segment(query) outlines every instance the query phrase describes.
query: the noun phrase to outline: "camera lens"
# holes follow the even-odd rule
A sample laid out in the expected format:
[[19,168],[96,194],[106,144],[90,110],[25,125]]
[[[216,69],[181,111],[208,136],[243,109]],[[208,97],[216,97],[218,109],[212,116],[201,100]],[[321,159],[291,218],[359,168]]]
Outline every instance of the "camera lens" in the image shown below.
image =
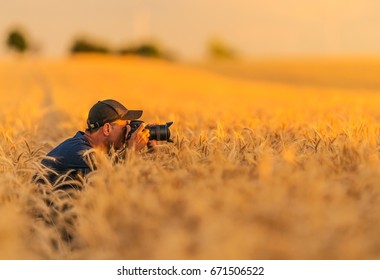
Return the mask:
[[166,141],[170,139],[170,131],[168,127],[172,124],[167,123],[169,124],[161,125],[149,126],[148,128],[150,132],[150,137],[149,139],[151,140]]

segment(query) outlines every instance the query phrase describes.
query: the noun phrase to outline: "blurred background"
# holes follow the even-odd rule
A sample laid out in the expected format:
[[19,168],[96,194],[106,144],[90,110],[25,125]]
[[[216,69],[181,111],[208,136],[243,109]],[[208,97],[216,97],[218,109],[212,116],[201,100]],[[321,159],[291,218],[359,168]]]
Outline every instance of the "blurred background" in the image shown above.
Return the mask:
[[102,46],[110,51],[116,51],[132,45],[150,42],[158,44],[179,59],[199,59],[209,55],[210,46],[218,43],[238,56],[247,57],[274,56],[379,54],[380,46],[380,35],[377,31],[380,24],[378,13],[380,9],[380,2],[375,0],[312,0],[308,1],[290,0],[277,1],[273,0],[195,0],[191,1],[179,0],[85,0],[77,1],[39,0],[33,1],[23,0],[3,1],[0,13],[0,29],[2,36],[2,54],[9,52],[5,42],[11,31],[20,30],[26,38],[30,50],[45,56],[63,56],[71,51],[74,43],[80,39],[84,39]]
[[15,0],[3,2],[0,13],[1,57],[27,56],[52,58],[63,57],[78,53],[99,53],[112,56],[134,55],[157,58],[198,67],[230,76],[273,82],[318,86],[378,89],[380,84],[375,77],[380,69],[380,34],[377,30],[380,26],[380,17],[376,16],[380,8],[380,2],[375,0],[312,0],[308,1],[292,0],[277,1],[273,0],[195,0],[191,1],[175,0],[85,0],[77,1],[39,0],[35,1]]

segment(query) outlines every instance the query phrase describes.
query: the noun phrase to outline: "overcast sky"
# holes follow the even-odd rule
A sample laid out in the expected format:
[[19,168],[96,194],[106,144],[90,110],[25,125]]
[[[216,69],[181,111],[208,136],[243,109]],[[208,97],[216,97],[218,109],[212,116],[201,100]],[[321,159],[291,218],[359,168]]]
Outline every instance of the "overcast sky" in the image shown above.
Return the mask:
[[116,47],[140,38],[151,37],[158,39],[162,44],[183,57],[195,58],[203,56],[209,37],[219,37],[246,56],[270,55],[323,54],[380,53],[380,0],[374,0],[63,0],[0,0],[0,33],[4,37],[8,29],[15,25],[23,26],[32,38],[39,43],[43,52],[49,55],[61,55],[66,53],[74,36],[83,34],[104,40],[112,46]]

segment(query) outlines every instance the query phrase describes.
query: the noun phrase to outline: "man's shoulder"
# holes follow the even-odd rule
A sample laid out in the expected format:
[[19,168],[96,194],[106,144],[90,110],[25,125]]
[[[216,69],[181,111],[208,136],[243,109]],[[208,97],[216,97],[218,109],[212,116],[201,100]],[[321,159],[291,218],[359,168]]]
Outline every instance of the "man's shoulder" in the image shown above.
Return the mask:
[[64,143],[67,145],[73,145],[87,149],[91,149],[92,147],[84,133],[85,132],[79,131],[73,136],[74,137],[68,139],[63,142]]
[[[83,156],[83,152],[84,153],[92,148],[90,143],[84,133],[79,130],[74,136],[65,140],[53,149],[47,154],[47,158],[43,159],[41,163],[45,166],[56,171],[60,175],[65,174],[74,170],[73,174],[77,172],[81,172],[84,174],[90,172],[90,167],[87,163]],[[53,182],[57,179],[57,175],[53,173],[49,173],[49,181]]]
[[87,138],[83,132],[82,131],[78,131],[73,137],[67,139],[60,144],[65,145],[75,145],[82,146],[86,147],[91,148],[91,146]]
[[80,151],[84,151],[88,150],[92,148],[89,142],[83,132],[79,131],[74,135],[74,136],[65,140],[61,143],[48,154],[48,156],[53,156],[59,154],[61,154],[76,153]]

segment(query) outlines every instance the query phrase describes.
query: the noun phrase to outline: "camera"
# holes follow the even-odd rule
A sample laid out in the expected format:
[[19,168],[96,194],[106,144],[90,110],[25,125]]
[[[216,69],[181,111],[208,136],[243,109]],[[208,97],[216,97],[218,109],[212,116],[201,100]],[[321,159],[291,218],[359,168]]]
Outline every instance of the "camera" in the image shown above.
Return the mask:
[[[149,130],[150,134],[149,140],[165,141],[170,142],[174,142],[170,138],[171,135],[169,127],[174,123],[172,122],[167,122],[166,124],[156,125],[150,125],[148,124],[145,128]],[[130,123],[131,130],[127,136],[125,140],[129,140],[131,136],[131,134],[137,130],[143,122],[144,121],[138,120],[132,120]]]

